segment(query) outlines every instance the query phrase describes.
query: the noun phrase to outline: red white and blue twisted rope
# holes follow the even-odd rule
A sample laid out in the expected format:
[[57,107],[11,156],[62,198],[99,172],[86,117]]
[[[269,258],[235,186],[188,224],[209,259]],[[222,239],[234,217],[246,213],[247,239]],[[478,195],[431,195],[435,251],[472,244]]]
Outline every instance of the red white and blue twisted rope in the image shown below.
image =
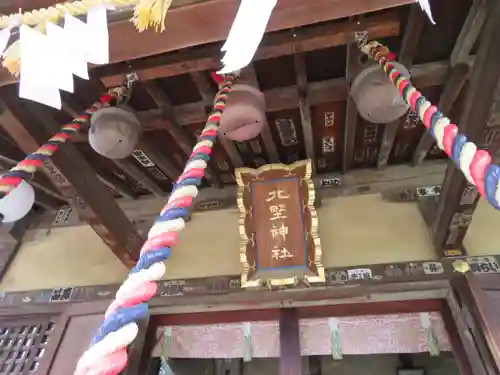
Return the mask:
[[458,133],[458,128],[417,90],[405,76],[398,72],[388,57],[388,49],[377,42],[371,42],[361,46],[361,50],[380,64],[389,78],[397,88],[405,101],[409,104],[411,108],[420,118],[424,125],[437,142],[437,146],[449,156],[463,173],[468,181],[476,187],[481,196],[485,198],[495,209],[500,209],[500,167],[492,163],[492,157],[487,151],[479,149],[474,143],[468,141],[465,135]]
[[127,278],[117,292],[114,300],[106,311],[104,320],[94,337],[89,348],[82,355],[77,365],[75,375],[115,375],[124,369],[128,361],[126,348],[137,337],[138,329],[136,322],[148,315],[148,307],[147,303],[157,292],[157,281],[161,279],[165,273],[165,266],[163,262],[171,256],[171,247],[176,245],[178,241],[178,234],[185,226],[184,218],[188,216],[190,207],[198,193],[198,188],[203,178],[217,134],[217,130],[232,84],[233,76],[227,75],[215,101],[214,107],[181,175],[176,182],[166,205],[161,212],[148,234],[148,238],[141,250],[139,261],[130,272]]
[[60,130],[45,143],[32,153],[27,155],[25,158],[12,168],[0,178],[0,199],[4,198],[24,180],[29,180],[38,168],[43,168],[43,163],[47,160],[65,143],[75,134],[79,131],[93,113],[104,107],[114,106],[123,99],[122,90],[111,90],[110,93],[104,94],[94,103],[79,116],[75,118],[69,123],[62,126]]

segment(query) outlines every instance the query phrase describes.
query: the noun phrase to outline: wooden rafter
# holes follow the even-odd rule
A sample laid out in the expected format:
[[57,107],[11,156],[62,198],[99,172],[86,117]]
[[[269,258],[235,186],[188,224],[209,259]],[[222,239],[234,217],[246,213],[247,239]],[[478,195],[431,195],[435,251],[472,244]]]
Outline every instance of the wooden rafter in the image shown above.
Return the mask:
[[[500,39],[500,2],[493,1],[489,3],[488,14],[481,35],[478,53],[471,74],[470,82],[461,118],[458,124],[460,132],[467,135],[469,141],[475,142],[479,146],[494,148],[499,147],[498,143],[491,145],[486,144],[490,133],[498,130],[488,126],[492,107],[498,97],[498,88],[500,80],[500,50],[497,46]],[[434,243],[439,254],[454,255],[464,251],[462,242],[472,218],[479,198],[477,191],[467,182],[462,172],[450,163],[446,173],[438,206],[436,211],[437,215],[432,228],[434,235]]]
[[[72,144],[66,144],[57,152],[45,166],[48,170],[52,180],[61,193],[104,241],[125,265],[131,267],[137,259],[139,248],[143,240],[132,224],[110,195],[104,186],[98,179],[94,171],[85,159]],[[35,151],[41,143],[46,141],[60,125],[39,106],[34,104],[27,104],[25,109],[36,116],[42,126],[25,126],[7,106],[2,114],[3,122],[10,125],[3,128],[26,154]]]
[[[194,141],[190,135],[185,130],[180,127],[176,118],[172,103],[167,95],[155,81],[142,82],[144,87],[155,103],[159,108],[161,115],[162,129],[167,131],[185,154],[188,157],[191,153],[191,149]],[[221,185],[222,183],[212,163],[208,164],[206,174],[208,180],[217,185]],[[171,180],[175,181],[179,174]]]
[[[411,5],[407,23],[404,33],[401,48],[398,57],[398,61],[408,69],[410,69],[413,63],[413,60],[416,55],[421,33],[425,19],[425,15],[418,4]],[[377,160],[377,168],[382,168],[386,166],[393,147],[397,132],[401,124],[401,118],[391,123],[385,124],[382,140]]]
[[473,0],[473,3],[459,35],[456,41],[452,52],[450,58],[451,65],[453,66],[461,62],[466,61],[479,35],[484,23],[487,11],[487,4],[488,0]]
[[426,18],[425,14],[417,3],[410,6],[410,10],[399,53],[398,57],[398,61],[409,69],[413,65],[413,61],[416,55],[424,22]]

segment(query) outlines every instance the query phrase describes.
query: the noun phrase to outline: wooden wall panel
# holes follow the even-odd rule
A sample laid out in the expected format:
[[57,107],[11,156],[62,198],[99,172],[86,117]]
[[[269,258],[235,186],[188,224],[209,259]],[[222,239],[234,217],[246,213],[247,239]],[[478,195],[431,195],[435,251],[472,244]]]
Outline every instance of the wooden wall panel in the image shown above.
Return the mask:
[[51,375],[66,375],[71,374],[74,372],[78,359],[88,346],[92,337],[94,332],[101,322],[103,318],[101,314],[94,314],[90,315],[72,316],[67,325],[63,336],[60,342],[49,373]]

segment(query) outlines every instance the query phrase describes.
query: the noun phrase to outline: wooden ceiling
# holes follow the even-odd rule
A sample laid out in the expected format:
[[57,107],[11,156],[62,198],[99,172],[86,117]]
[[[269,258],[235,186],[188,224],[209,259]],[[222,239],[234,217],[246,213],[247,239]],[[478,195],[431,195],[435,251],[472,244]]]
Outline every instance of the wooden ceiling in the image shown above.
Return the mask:
[[[354,31],[368,31],[368,38],[380,40],[398,55],[398,60],[411,69],[413,83],[432,101],[441,104],[452,119],[458,121],[466,94],[469,66],[474,60],[478,30],[471,37],[471,14],[478,14],[470,0],[437,0],[431,2],[437,25],[433,26],[415,3],[369,13],[271,32],[266,35],[252,65],[243,70],[241,80],[256,85],[265,93],[269,126],[255,139],[244,142],[233,142],[220,137],[214,150],[205,185],[220,187],[234,184],[234,168],[243,166],[256,167],[273,162],[289,163],[306,158],[313,158],[317,174],[345,173],[358,168],[383,168],[389,165],[422,163],[445,157],[424,134],[424,128],[410,113],[392,124],[372,124],[360,118],[348,94],[350,84],[357,73],[370,64],[351,43]],[[92,68],[90,81],[76,80],[75,95],[63,95],[64,108],[58,112],[17,99],[16,84],[0,87],[0,100],[6,105],[0,117],[0,165],[5,169],[31,151],[61,125],[88,106],[107,88],[122,84],[126,73],[136,72],[139,77],[128,105],[135,111],[143,126],[144,134],[137,149],[131,157],[118,161],[106,159],[91,150],[85,132],[76,137],[70,151],[74,169],[81,169],[85,162],[112,196],[134,199],[146,195],[166,196],[183,167],[193,144],[203,125],[217,89],[209,74],[219,67],[221,40],[161,54]],[[51,177],[41,174],[37,178],[35,187],[44,194],[37,204],[45,208],[56,208],[64,204],[68,196],[59,192],[50,179],[54,180],[54,172]],[[82,187],[72,181],[67,170],[64,174],[80,195]],[[489,137],[498,139],[497,132]],[[170,35],[167,29],[164,39]]]

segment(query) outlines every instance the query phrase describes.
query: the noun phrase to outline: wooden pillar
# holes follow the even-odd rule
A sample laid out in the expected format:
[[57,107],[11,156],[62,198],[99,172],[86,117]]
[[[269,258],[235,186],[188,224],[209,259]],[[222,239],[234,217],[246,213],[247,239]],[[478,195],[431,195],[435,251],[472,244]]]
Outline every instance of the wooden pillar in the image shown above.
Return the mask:
[[280,375],[302,375],[302,363],[300,349],[299,324],[298,311],[294,308],[280,309],[279,325],[280,333]]
[[[493,105],[498,94],[498,89],[500,78],[500,49],[497,44],[500,39],[500,1],[491,1],[489,10],[480,41],[479,48],[471,74],[470,82],[461,118],[458,124],[459,131],[467,136],[469,141],[474,142],[480,147],[495,148],[500,145],[487,143],[491,133],[500,132],[500,128],[490,127],[489,122]],[[469,226],[479,198],[476,189],[467,182],[463,173],[450,161],[444,180],[434,222],[432,228],[436,250],[440,255],[449,256],[464,255],[463,240]]]

